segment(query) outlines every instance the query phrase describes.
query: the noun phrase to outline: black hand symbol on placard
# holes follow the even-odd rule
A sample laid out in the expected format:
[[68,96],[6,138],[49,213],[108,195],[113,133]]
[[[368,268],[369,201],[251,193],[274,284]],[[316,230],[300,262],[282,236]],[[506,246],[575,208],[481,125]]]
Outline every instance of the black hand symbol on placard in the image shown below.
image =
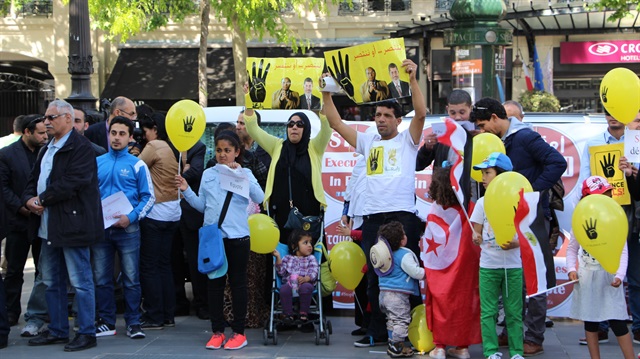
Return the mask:
[[597,223],[597,219],[595,220],[591,218],[589,220],[585,220],[585,225],[584,223],[583,228],[588,237],[588,238],[592,240],[597,239],[598,235],[596,229]]
[[615,169],[614,165],[616,160],[616,155],[614,154],[608,153],[600,162],[601,167],[603,171],[604,176],[607,178],[613,178],[615,174]]
[[188,133],[192,131],[193,129],[193,125],[195,121],[195,118],[192,116],[187,116],[183,121],[184,127],[184,131]]
[[247,74],[249,79],[250,87],[249,93],[251,100],[256,108],[255,104],[259,104],[263,103],[266,97],[266,80],[270,66],[269,62],[263,72],[264,59],[261,59],[256,74],[256,64],[254,61],[252,64],[252,72],[251,76],[247,70]]
[[604,103],[607,103],[607,99],[608,87],[603,87],[601,95],[601,98]]
[[370,156],[369,163],[370,161],[370,165],[369,166],[372,172],[375,172],[378,167],[378,160],[379,154],[377,151],[373,151]]
[[353,97],[354,93],[354,87],[351,81],[349,71],[349,54],[345,55],[345,59],[344,64],[342,58],[340,50],[338,53],[339,63],[339,68],[334,55],[332,57],[335,73],[329,65],[327,67],[333,78],[337,80],[340,84],[343,89],[348,95],[349,97]]

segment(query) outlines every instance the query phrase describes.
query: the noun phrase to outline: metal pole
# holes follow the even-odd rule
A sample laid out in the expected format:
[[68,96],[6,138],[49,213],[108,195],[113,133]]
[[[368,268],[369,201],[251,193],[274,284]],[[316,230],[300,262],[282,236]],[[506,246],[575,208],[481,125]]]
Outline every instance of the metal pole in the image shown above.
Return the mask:
[[70,0],[69,5],[69,52],[68,71],[71,75],[71,94],[66,100],[74,106],[86,109],[95,109],[97,99],[92,95],[91,88],[91,74],[94,72],[92,58],[89,22],[88,0]]

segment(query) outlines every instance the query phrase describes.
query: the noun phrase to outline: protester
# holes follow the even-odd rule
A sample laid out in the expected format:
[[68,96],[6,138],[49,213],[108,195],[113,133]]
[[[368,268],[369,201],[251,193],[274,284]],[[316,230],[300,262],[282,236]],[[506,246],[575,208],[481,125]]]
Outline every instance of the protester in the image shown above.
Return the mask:
[[[365,253],[369,253],[370,249],[375,243],[379,226],[395,220],[402,223],[408,240],[407,245],[416,255],[419,253],[420,221],[416,215],[415,200],[415,161],[426,115],[426,105],[416,77],[416,64],[408,59],[403,61],[402,66],[409,75],[415,115],[412,119],[408,129],[399,133],[398,128],[402,120],[401,106],[394,100],[377,103],[375,114],[375,121],[378,133],[366,133],[358,132],[342,121],[329,92],[323,92],[324,111],[332,128],[337,132],[352,146],[356,148],[356,152],[365,156],[367,166],[364,196],[362,246]],[[357,347],[369,347],[377,345],[388,345],[388,334],[385,328],[385,316],[380,310],[378,276],[370,269],[366,274],[368,282],[368,295],[371,308],[371,319],[367,334],[361,339],[353,343]],[[418,297],[412,297],[412,306],[418,305],[422,300]],[[367,266],[371,269],[371,263],[367,255]]]
[[[135,104],[128,98],[120,96],[115,98],[111,103],[109,110],[109,118],[103,122],[99,122],[89,126],[86,130],[84,134],[91,142],[100,146],[106,151],[109,149],[108,135],[108,129],[109,123],[115,116],[122,116],[128,118],[133,121],[137,119],[137,114]],[[139,151],[134,154],[137,155]]]
[[[8,322],[6,306],[5,291],[4,285],[4,281],[0,275],[0,349],[5,349],[8,345],[8,338],[10,331],[10,326]],[[6,214],[6,210],[4,206],[0,206],[0,244],[7,233],[6,229],[7,227]],[[0,203],[4,202],[4,197],[2,191],[0,191]],[[0,250],[1,252],[1,245]]]
[[[429,328],[433,333],[433,340],[436,347],[429,352],[429,357],[435,359],[444,359],[448,356],[461,359],[470,358],[468,345],[481,343],[480,314],[480,302],[478,284],[479,250],[473,245],[470,225],[452,187],[451,176],[451,166],[445,162],[444,166],[434,169],[428,195],[434,200],[427,218],[427,227],[424,238],[422,258],[425,264],[427,281],[425,305]],[[431,230],[432,226],[437,226],[446,222],[448,230],[444,233]],[[451,248],[455,248],[454,253],[448,252]],[[447,345],[454,346],[445,350]]]
[[289,253],[283,258],[277,249],[272,253],[276,260],[275,266],[278,274],[282,279],[282,284],[280,287],[280,297],[283,309],[284,319],[285,324],[293,324],[295,321],[293,310],[293,298],[294,294],[298,295],[300,302],[298,318],[303,325],[308,323],[308,317],[312,296],[319,273],[319,266],[317,261],[313,254],[314,250],[313,242],[309,233],[300,229],[296,229],[291,232],[288,245]]
[[331,130],[325,117],[321,116],[320,121],[321,125],[320,132],[311,140],[311,123],[306,114],[297,112],[290,116],[287,122],[287,135],[285,140],[279,138],[269,134],[257,126],[256,116],[252,109],[246,109],[244,117],[248,134],[263,148],[271,155],[272,160],[267,179],[265,194],[265,208],[274,219],[280,230],[280,242],[286,244],[292,229],[284,228],[293,205],[297,207],[300,212],[306,216],[321,216],[326,205],[326,201],[322,180],[322,166],[321,161],[331,135]]
[[51,321],[46,332],[28,342],[32,346],[57,344],[69,342],[69,326],[67,304],[67,278],[75,290],[78,307],[77,320],[79,328],[72,342],[65,346],[65,351],[78,351],[96,346],[95,311],[95,295],[90,260],[90,246],[104,239],[103,220],[94,152],[88,140],[73,130],[73,107],[63,100],[54,100],[49,105],[45,114],[45,123],[53,138],[40,153],[23,195],[23,200],[30,211],[38,216],[33,228],[42,244],[40,264],[44,282],[47,286],[46,297]]
[[[512,359],[521,359],[523,352],[523,334],[522,313],[523,307],[521,291],[523,284],[523,272],[519,244],[516,238],[503,245],[498,244],[484,209],[484,196],[477,201],[470,219],[474,229],[474,235],[473,242],[481,247],[479,278],[481,313],[481,322],[483,353],[488,359],[499,359],[502,354],[498,351],[499,345],[496,330],[496,317],[498,313],[498,303],[501,292],[504,305],[506,326],[509,332],[513,334],[508,337],[509,343],[509,353]],[[481,170],[483,187],[487,188],[493,179],[502,173],[513,170],[512,162],[507,156],[499,152],[495,152],[482,162],[473,166],[473,170]]]
[[[550,236],[550,227],[551,209],[549,205],[549,191],[561,178],[567,167],[567,163],[564,157],[554,148],[549,145],[541,136],[527,125],[514,118],[508,118],[505,109],[497,100],[490,98],[483,98],[476,103],[473,109],[472,119],[479,129],[496,135],[503,140],[507,156],[511,159],[514,171],[523,175],[530,183],[534,191],[541,192],[537,210],[537,215],[531,226],[532,230],[540,245],[545,263],[548,288],[554,287],[556,282],[554,262],[549,240]],[[543,353],[544,332],[546,328],[547,294],[542,294],[529,298],[524,323],[527,328],[524,339],[524,356],[533,356]]]
[[141,290],[139,277],[140,251],[140,230],[139,221],[143,219],[151,209],[155,200],[152,183],[148,168],[142,160],[128,153],[128,147],[134,128],[132,121],[122,116],[117,116],[110,121],[109,130],[110,152],[97,158],[98,176],[102,200],[121,191],[133,208],[129,213],[117,215],[118,220],[105,230],[105,240],[94,245],[91,249],[93,269],[96,286],[97,321],[96,332],[97,337],[116,335],[116,305],[114,295],[114,278],[113,280],[115,254],[118,254],[125,304],[124,318],[127,326],[127,336],[133,339],[144,338],[145,334],[141,328],[140,317]]
[[[185,179],[176,175],[175,183],[191,206],[204,214],[204,226],[218,225],[222,233],[228,268],[226,275],[208,281],[209,308],[213,335],[206,345],[206,349],[220,349],[224,342],[224,348],[229,350],[240,349],[248,344],[244,333],[247,308],[246,274],[250,247],[247,207],[250,199],[256,203],[261,203],[265,195],[250,170],[241,168],[238,163],[241,159],[243,148],[237,135],[230,131],[224,131],[215,138],[215,146],[217,165],[204,171],[198,196],[189,187]],[[230,170],[242,173],[246,178],[242,184],[249,189],[249,199],[237,193],[229,192],[221,187],[221,180],[223,173]],[[225,343],[224,329],[225,325],[223,314],[224,289],[228,278],[233,298],[232,304],[234,317],[231,326],[233,334]]]
[[36,266],[36,273],[39,273],[38,261],[40,254],[41,242],[28,236],[28,223],[30,212],[24,205],[21,198],[39,151],[42,146],[46,144],[47,136],[44,118],[40,115],[20,116],[19,129],[22,134],[19,140],[0,150],[0,182],[5,201],[0,204],[6,211],[8,225],[8,231],[5,244],[5,256],[7,263],[7,270],[4,280],[6,295],[6,302],[9,326],[13,326],[17,324],[22,310],[20,301],[22,292],[24,269],[30,249]]
[[165,116],[159,113],[155,113],[150,117],[141,118],[140,124],[144,132],[144,138],[147,142],[139,157],[149,168],[153,185],[155,200],[155,204],[147,216],[140,221],[141,238],[140,261],[140,279],[142,291],[144,312],[141,324],[143,330],[162,329],[166,326],[175,326],[175,292],[171,269],[171,258],[172,240],[176,231],[178,230],[181,213],[179,194],[175,187],[174,178],[178,171],[178,164],[176,154],[170,145],[165,126]]
[[[625,359],[631,359],[635,358],[632,339],[626,324],[628,317],[625,298],[625,292],[622,284],[626,275],[628,260],[627,246],[625,242],[620,258],[620,264],[615,275],[609,273],[603,269],[599,262],[586,251],[582,249],[572,233],[567,251],[567,267],[569,280],[578,281],[573,288],[570,317],[583,321],[590,358],[595,359],[600,359],[599,340],[599,322],[607,321],[617,338],[623,355]],[[582,184],[582,198],[596,194],[601,194],[611,197],[612,187],[604,177],[596,176],[590,176]],[[577,264],[579,254],[581,258],[579,268]]]
[[380,226],[378,233],[378,243],[371,248],[370,258],[375,272],[379,277],[380,294],[379,301],[381,310],[387,317],[386,329],[390,332],[387,353],[391,358],[402,357],[408,357],[413,355],[413,349],[404,343],[408,336],[408,327],[411,321],[411,314],[410,295],[416,296],[420,295],[419,285],[418,281],[425,279],[425,270],[418,262],[416,255],[410,250],[404,247],[407,243],[407,237],[404,233],[402,224],[396,220]]
[[[640,219],[636,213],[640,205],[637,201],[640,200],[640,194],[637,193],[639,188],[636,181],[638,169],[638,164],[629,163],[626,157],[622,156],[619,163],[619,168],[625,172],[626,180],[629,191],[634,198],[629,204],[622,205],[629,220],[629,228],[627,242],[629,258],[640,258],[640,244],[638,240],[640,229]],[[625,142],[625,125],[617,120],[605,110],[605,117],[608,126],[605,131],[587,140],[586,146],[581,158],[580,181],[584,181],[587,177],[600,173],[590,167],[591,157],[589,148],[595,146],[604,146],[612,144],[621,144]],[[631,327],[634,342],[640,345],[640,261],[630,260],[627,267],[627,289],[629,293],[628,299],[629,310],[633,321]],[[603,320],[600,324],[598,334],[600,343],[608,342],[609,323]],[[640,111],[634,120],[627,125],[630,130],[637,129],[640,119]],[[580,338],[579,343],[583,345],[587,344],[586,338]]]
[[523,121],[524,117],[524,111],[521,104],[516,101],[512,100],[508,100],[503,103],[507,116],[508,117],[514,117],[520,121],[521,122]]
[[[74,128],[80,135],[84,135],[85,131],[89,128],[89,123],[87,120],[87,114],[84,109],[74,107]],[[93,148],[95,152],[96,157],[104,154],[108,151],[101,146],[91,142]]]

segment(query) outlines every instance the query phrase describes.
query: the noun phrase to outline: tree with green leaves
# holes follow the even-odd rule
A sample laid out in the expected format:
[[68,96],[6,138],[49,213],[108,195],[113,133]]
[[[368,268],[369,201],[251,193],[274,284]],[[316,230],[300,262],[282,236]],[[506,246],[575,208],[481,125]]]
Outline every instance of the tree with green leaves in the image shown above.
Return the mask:
[[[198,75],[199,101],[202,106],[206,106],[208,98],[206,72],[206,55],[210,13],[219,21],[226,24],[231,34],[236,86],[236,104],[241,105],[245,104],[242,86],[247,80],[246,64],[247,52],[247,36],[262,40],[267,34],[279,43],[288,44],[295,51],[304,50],[310,46],[309,41],[300,38],[287,23],[287,18],[295,16],[302,17],[302,10],[314,9],[320,14],[327,14],[327,0],[227,0],[201,1],[198,5],[191,0],[88,0],[93,27],[105,30],[109,36],[125,42],[131,37],[141,32],[154,30],[168,23],[168,21],[180,22],[187,16],[199,13],[201,23]],[[352,0],[330,0],[334,3],[342,1],[350,3]]]
[[587,4],[588,7],[594,8],[598,10],[602,10],[606,9],[615,11],[606,19],[609,21],[613,22],[630,15],[632,9],[640,10],[640,0],[600,0],[593,4]]

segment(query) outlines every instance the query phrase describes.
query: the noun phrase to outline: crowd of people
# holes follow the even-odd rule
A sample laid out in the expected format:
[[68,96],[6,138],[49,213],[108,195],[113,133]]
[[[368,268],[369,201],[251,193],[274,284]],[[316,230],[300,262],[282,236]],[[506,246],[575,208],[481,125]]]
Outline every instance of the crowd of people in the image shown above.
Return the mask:
[[[483,193],[490,182],[506,171],[521,173],[541,196],[531,228],[541,246],[545,262],[548,288],[555,286],[552,235],[553,212],[551,191],[567,168],[567,161],[523,120],[524,114],[518,102],[484,98],[473,104],[468,92],[454,89],[448,98],[447,115],[463,128],[466,136],[460,184],[462,198],[456,197],[450,175],[457,153],[434,134],[423,136],[427,107],[416,77],[416,64],[406,59],[399,65],[388,65],[395,81],[400,70],[409,74],[409,83],[394,81],[385,88],[401,95],[410,94],[415,114],[406,130],[400,131],[403,107],[393,99],[375,103],[374,129],[360,133],[343,121],[329,93],[323,91],[319,133],[311,139],[311,122],[304,112],[296,112],[287,119],[285,139],[270,135],[260,127],[260,114],[250,108],[239,114],[236,124],[220,124],[214,136],[215,158],[205,165],[206,146],[200,141],[184,154],[175,149],[167,135],[164,114],[120,96],[112,101],[107,121],[87,125],[85,112],[60,99],[50,103],[44,115],[19,116],[0,153],[0,177],[4,226],[0,237],[6,238],[7,273],[0,286],[0,348],[6,345],[10,326],[17,325],[22,314],[21,297],[25,262],[31,249],[37,272],[20,333],[33,346],[64,344],[64,351],[78,351],[97,346],[97,337],[116,335],[117,293],[122,292],[126,335],[132,339],[145,339],[145,331],[175,326],[175,316],[192,313],[211,322],[212,335],[205,344],[206,349],[240,349],[248,345],[245,328],[261,326],[266,319],[273,269],[284,278],[281,290],[284,323],[308,322],[310,295],[320,270],[312,249],[319,236],[291,226],[292,212],[322,218],[327,205],[322,182],[322,158],[333,129],[354,148],[359,157],[347,187],[343,216],[337,231],[358,241],[366,256],[366,273],[355,293],[357,347],[386,346],[390,357],[409,357],[414,353],[407,340],[411,309],[424,303],[435,346],[428,354],[433,359],[470,358],[468,346],[482,343],[484,358],[501,358],[500,347],[508,346],[511,359],[543,354],[547,302],[545,293],[523,300],[526,293],[518,239],[498,244],[485,212]],[[585,321],[585,342],[592,358],[599,358],[598,343],[607,340],[610,324],[626,359],[634,357],[632,342],[640,342],[640,264],[627,260],[640,252],[636,204],[625,206],[630,225],[628,244],[622,254],[618,274],[610,275],[571,238],[568,255],[569,278],[580,280],[571,316]],[[432,249],[420,248],[420,239],[429,229],[429,219],[452,216],[462,221],[457,233],[458,254],[474,272],[452,271],[446,282],[426,256]],[[280,230],[279,241],[289,247],[289,255],[251,253],[248,215],[262,212],[272,217]],[[594,177],[589,165],[589,146],[623,142],[625,126],[607,114],[608,130],[588,142],[580,175],[584,196],[611,192],[606,179]],[[226,273],[201,274],[198,269],[198,234],[216,227],[221,232],[228,266]],[[426,224],[416,215],[415,172],[432,165],[433,171],[429,193],[434,205]],[[507,153],[494,153],[479,163],[472,163],[473,137],[481,132],[492,133],[503,141]],[[617,166],[625,173],[633,198],[640,198],[638,167],[622,158]],[[104,219],[102,201],[123,194],[131,209]],[[221,182],[230,171],[241,176],[245,194],[225,189]],[[630,333],[624,321],[626,310],[621,281],[627,276],[633,325]],[[496,327],[499,301],[503,302],[507,325],[499,336]],[[303,100],[304,108],[316,108],[320,102],[310,96]],[[190,276],[193,301],[186,300],[185,278]],[[294,292],[300,296],[299,312],[295,313],[290,300]],[[419,293],[419,280],[427,281],[425,302]],[[482,182],[471,179],[471,168],[482,171]],[[594,293],[599,293],[597,309],[588,304]],[[627,126],[633,130],[640,126],[640,115]],[[289,95],[274,94],[273,102],[286,100]],[[311,94],[312,80],[305,80],[305,93]],[[288,93],[289,79],[283,78],[283,91]],[[231,335],[225,335],[225,322],[231,327]],[[68,321],[70,311],[75,317],[74,324]],[[69,327],[77,327],[71,339]]]

